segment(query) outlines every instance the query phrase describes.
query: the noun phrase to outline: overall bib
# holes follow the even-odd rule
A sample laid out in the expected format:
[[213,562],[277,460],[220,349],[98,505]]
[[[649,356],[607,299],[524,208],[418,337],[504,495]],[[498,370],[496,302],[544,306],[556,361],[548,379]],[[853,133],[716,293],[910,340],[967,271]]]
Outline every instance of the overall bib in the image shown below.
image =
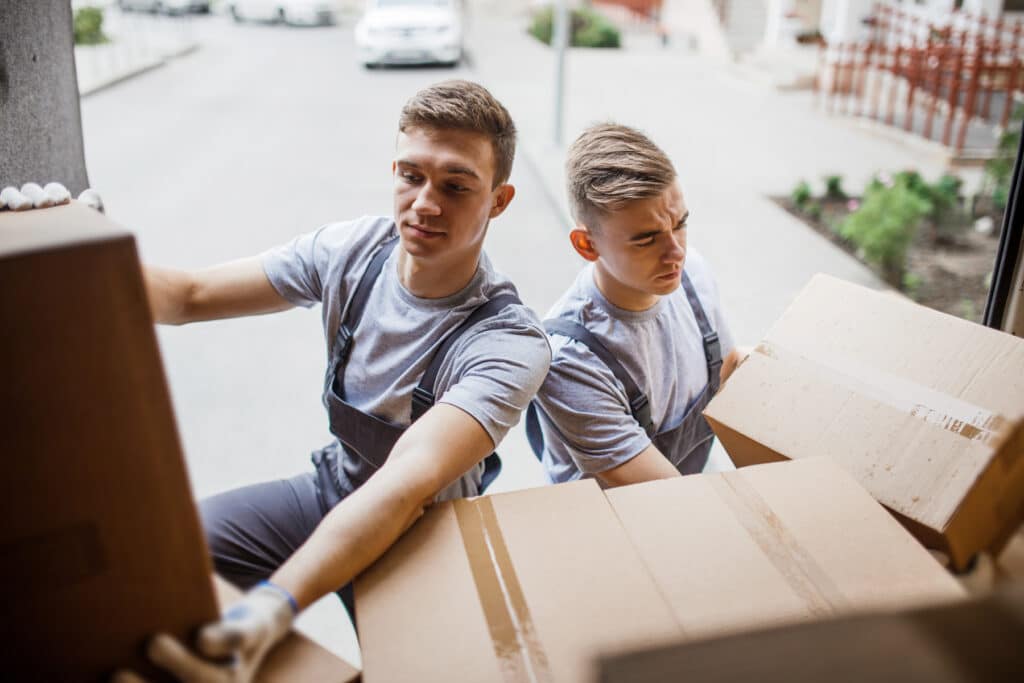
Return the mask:
[[[547,320],[543,323],[548,334],[560,334],[582,343],[601,360],[624,387],[632,416],[645,431],[653,443],[683,475],[702,471],[708,459],[712,444],[713,432],[701,413],[720,388],[721,349],[718,335],[712,329],[690,279],[684,270],[681,283],[700,330],[709,379],[702,391],[687,405],[682,422],[676,427],[660,432],[655,432],[648,398],[621,364],[600,340],[583,326],[564,319]],[[540,408],[535,399],[529,406],[526,422],[528,441],[538,460],[543,458],[544,443],[538,413]]]
[[[397,441],[407,428],[360,411],[344,399],[343,377],[355,330],[361,318],[373,286],[385,262],[399,240],[396,236],[383,243],[364,272],[349,302],[348,309],[338,328],[325,380],[324,403],[328,413],[330,430],[339,440],[313,453],[312,457],[323,498],[324,514],[361,485],[383,464]],[[504,294],[483,303],[463,322],[442,341],[412,395],[411,421],[415,423],[435,402],[434,384],[443,362],[452,345],[474,325],[498,313],[508,305],[522,303],[514,294]],[[485,459],[480,494],[485,490],[502,469],[498,453],[492,453]]]

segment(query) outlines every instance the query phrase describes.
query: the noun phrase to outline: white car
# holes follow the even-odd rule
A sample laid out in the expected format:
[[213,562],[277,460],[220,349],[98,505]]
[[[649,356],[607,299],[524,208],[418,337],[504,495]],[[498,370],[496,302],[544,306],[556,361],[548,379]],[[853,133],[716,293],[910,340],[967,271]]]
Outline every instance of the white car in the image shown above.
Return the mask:
[[118,7],[124,11],[139,11],[172,14],[197,13],[210,13],[210,0],[118,0]]
[[412,64],[439,63],[455,66],[463,56],[463,29],[461,11],[461,0],[367,0],[367,10],[355,28],[355,40],[359,61],[368,67],[384,64]]
[[251,21],[273,22],[294,25],[330,25],[336,23],[339,11],[338,3],[332,0],[229,0],[228,10],[236,22]]

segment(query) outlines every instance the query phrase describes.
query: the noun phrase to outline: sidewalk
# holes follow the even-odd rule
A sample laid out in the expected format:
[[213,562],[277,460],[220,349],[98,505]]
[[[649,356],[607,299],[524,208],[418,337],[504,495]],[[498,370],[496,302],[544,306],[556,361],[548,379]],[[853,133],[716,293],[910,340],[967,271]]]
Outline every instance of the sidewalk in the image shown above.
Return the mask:
[[111,42],[99,45],[75,46],[75,60],[80,96],[84,97],[139,74],[164,65],[170,60],[187,54],[198,48],[199,44],[195,22],[197,18],[190,15],[178,16],[151,15],[140,13],[122,12],[111,4],[105,7],[103,30]]
[[470,34],[470,48],[476,73],[510,109],[521,131],[520,162],[536,167],[553,202],[560,207],[569,230],[562,175],[565,145],[590,123],[609,119],[641,127],[674,158],[693,218],[690,223],[690,242],[715,265],[723,302],[739,344],[756,343],[814,273],[824,272],[875,288],[885,287],[871,271],[802,224],[767,197],[787,194],[802,178],[820,186],[826,174],[840,174],[848,191],[858,192],[876,172],[914,168],[930,179],[943,173],[943,158],[923,147],[905,145],[823,113],[813,105],[811,93],[784,93],[740,79],[725,62],[677,49],[662,50],[645,41],[633,47],[627,33],[623,50],[570,49],[566,61],[565,120],[563,145],[553,144],[555,53],[525,33],[528,20],[523,13],[504,12],[496,5],[492,11],[478,13]]

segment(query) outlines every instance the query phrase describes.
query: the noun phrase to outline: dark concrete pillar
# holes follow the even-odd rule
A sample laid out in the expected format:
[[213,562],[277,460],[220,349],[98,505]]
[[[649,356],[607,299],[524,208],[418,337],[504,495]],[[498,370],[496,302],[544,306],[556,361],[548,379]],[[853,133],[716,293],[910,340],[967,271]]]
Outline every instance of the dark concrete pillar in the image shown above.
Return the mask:
[[0,187],[34,181],[42,183],[60,181],[75,195],[89,186],[85,163],[74,52],[70,0],[0,0]]

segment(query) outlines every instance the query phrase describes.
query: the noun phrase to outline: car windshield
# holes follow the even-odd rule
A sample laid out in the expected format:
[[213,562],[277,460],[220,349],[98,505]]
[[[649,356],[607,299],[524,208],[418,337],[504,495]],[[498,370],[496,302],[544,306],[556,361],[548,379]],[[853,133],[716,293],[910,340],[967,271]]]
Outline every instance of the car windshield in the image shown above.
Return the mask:
[[430,7],[440,7],[449,6],[453,0],[376,0],[377,7],[405,7],[409,6]]

